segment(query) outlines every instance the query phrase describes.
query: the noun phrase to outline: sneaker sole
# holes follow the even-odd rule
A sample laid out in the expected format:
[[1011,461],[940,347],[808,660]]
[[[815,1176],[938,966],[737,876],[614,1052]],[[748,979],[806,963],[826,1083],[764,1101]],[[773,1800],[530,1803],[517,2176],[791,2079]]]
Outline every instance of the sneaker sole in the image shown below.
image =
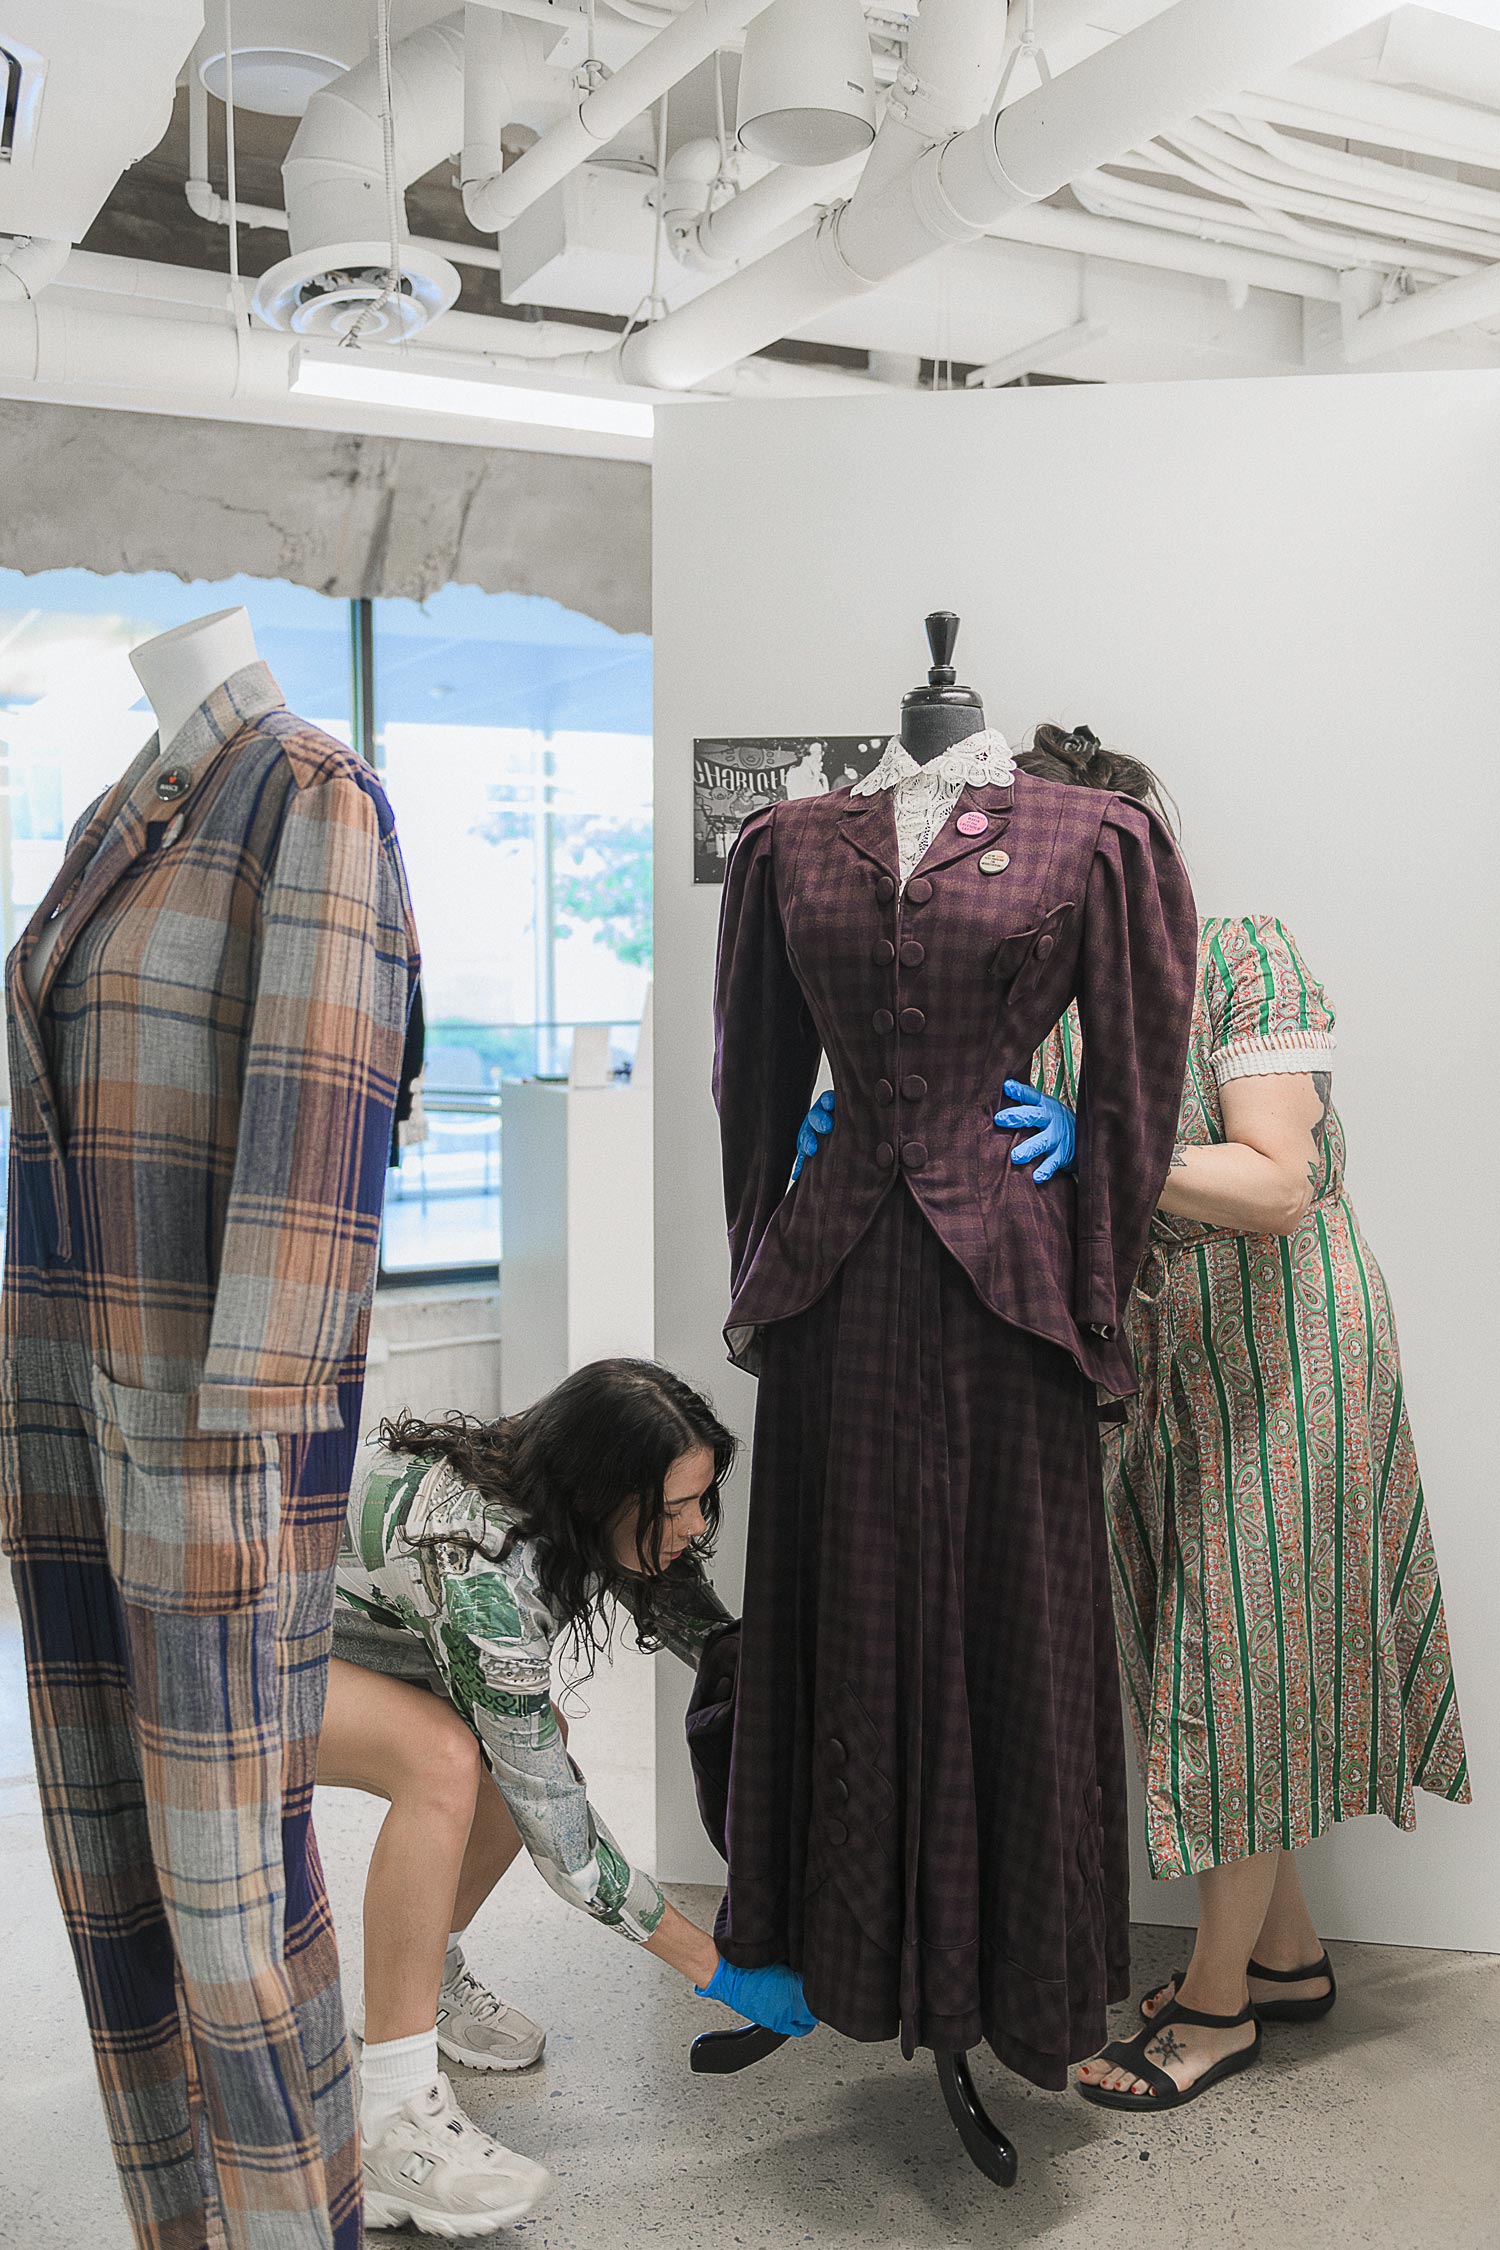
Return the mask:
[[512,2061],[498,2059],[492,2054],[468,2049],[438,2033],[438,2044],[440,2052],[449,2059],[472,2069],[489,2072],[512,2073],[531,2068],[545,2053],[545,2036],[534,2053]]
[[448,2240],[478,2239],[516,2223],[536,2208],[548,2191],[549,2183],[533,2193],[517,2197],[513,2203],[481,2213],[454,2214],[420,2207],[366,2187],[363,2198],[365,2226],[370,2229],[396,2229],[411,2224],[421,2233]]

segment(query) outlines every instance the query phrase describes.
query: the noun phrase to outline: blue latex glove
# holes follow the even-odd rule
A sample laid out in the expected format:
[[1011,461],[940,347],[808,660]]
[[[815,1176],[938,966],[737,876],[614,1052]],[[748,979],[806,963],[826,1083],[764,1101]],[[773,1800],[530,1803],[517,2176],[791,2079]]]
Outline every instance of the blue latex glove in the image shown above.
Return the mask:
[[1016,1142],[1011,1151],[1012,1164],[1035,1163],[1034,1180],[1040,1186],[1058,1172],[1072,1168],[1076,1149],[1076,1114],[1061,1101],[1022,1082],[1007,1080],[1004,1088],[1012,1106],[997,1112],[994,1122],[997,1128],[1016,1131],[1035,1129],[1027,1140]]
[[787,1965],[779,1964],[756,1969],[736,1968],[721,1957],[709,1985],[694,1988],[699,1997],[713,1997],[748,2019],[785,2036],[804,2037],[817,2028],[817,2020],[805,2006],[801,1977]]
[[814,1103],[797,1135],[797,1154],[792,1173],[793,1183],[800,1177],[806,1159],[818,1151],[820,1137],[831,1131],[834,1123],[835,1094],[829,1089]]

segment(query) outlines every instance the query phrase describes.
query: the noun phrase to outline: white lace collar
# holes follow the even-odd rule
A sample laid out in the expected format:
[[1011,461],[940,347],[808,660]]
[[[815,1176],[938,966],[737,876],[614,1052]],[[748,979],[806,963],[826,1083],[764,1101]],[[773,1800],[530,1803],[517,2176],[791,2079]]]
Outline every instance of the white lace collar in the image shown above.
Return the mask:
[[894,736],[874,770],[851,788],[851,797],[866,797],[889,791],[893,792],[901,883],[903,888],[951,817],[966,786],[1009,787],[1016,767],[1009,745],[997,730],[985,729],[953,745],[925,765],[919,764]]

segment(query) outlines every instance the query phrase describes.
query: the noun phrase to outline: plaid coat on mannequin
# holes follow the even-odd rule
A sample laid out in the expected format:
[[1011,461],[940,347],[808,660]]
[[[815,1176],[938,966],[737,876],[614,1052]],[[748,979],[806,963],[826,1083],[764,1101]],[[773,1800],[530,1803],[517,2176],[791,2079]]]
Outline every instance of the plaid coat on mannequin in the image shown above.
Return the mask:
[[[8,963],[13,1130],[0,1375],[0,1508],[20,1598],[37,1766],[50,1853],[82,1985],[109,2128],[136,2239],[154,2250],[354,2248],[360,2235],[358,2138],[333,1939],[309,1817],[340,1528],[349,1488],[385,1172],[416,945],[389,807],[371,770],[350,751],[289,715],[266,668],[254,664],[216,690],[160,758],[154,740],[76,830],[62,870]],[[33,1002],[25,966],[54,913],[57,935]]]
[[[744,1966],[786,1958],[802,1969],[813,2010],[851,2036],[959,2049],[981,2038],[1039,2085],[1063,2085],[1068,2060],[1097,2047],[1128,1968],[1123,1758],[1099,1469],[1095,1386],[1127,1394],[1134,1374],[1119,1328],[1174,1142],[1192,1003],[1197,924],[1186,874],[1165,828],[1139,803],[1017,775],[1011,786],[970,785],[902,893],[892,797],[840,793],[778,806],[746,823],[727,871],[719,954],[717,1084],[732,1265],[731,1351],[761,1374],[728,1812],[727,1957]],[[1076,1171],[1039,1188],[992,1123],[1007,1078],[1026,1079],[1038,1044],[1075,996],[1087,1028]],[[788,1175],[822,1052],[833,1065],[837,1124],[793,1189]]]

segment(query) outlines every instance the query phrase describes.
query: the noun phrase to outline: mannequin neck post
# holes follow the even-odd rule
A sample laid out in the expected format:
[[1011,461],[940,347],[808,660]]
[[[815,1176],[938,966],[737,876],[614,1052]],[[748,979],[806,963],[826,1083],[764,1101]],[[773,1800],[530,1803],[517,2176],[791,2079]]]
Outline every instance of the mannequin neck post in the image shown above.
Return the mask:
[[130,662],[156,716],[160,749],[165,752],[197,709],[219,686],[259,657],[248,613],[242,606],[217,612],[153,638],[130,652]]
[[903,704],[901,727],[901,744],[920,766],[928,763],[948,749],[986,728],[983,707],[972,691],[960,690],[963,701],[949,700],[954,691],[939,691],[930,697],[920,693]]

